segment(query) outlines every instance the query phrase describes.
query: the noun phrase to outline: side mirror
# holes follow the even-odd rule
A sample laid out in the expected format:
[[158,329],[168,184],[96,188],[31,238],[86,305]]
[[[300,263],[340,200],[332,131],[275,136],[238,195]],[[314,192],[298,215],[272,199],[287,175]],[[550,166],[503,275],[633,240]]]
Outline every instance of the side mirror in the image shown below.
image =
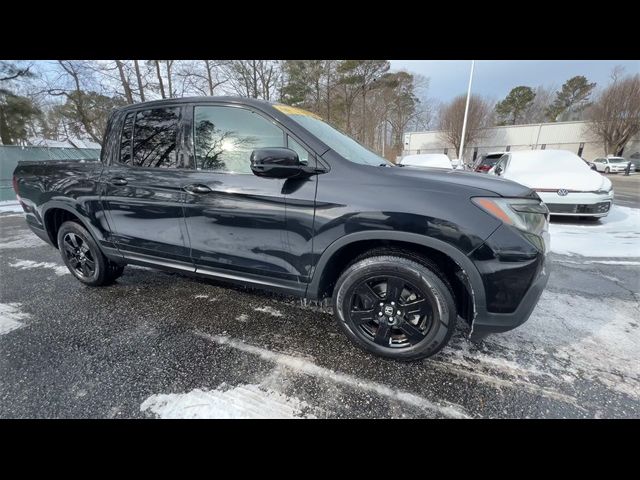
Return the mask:
[[503,171],[502,167],[501,166],[497,166],[495,169],[494,173],[499,176],[500,176]]
[[299,160],[298,154],[293,150],[286,148],[261,148],[253,151],[250,158],[251,165],[251,169],[255,175],[263,177],[278,178],[289,178],[306,171],[305,166]]

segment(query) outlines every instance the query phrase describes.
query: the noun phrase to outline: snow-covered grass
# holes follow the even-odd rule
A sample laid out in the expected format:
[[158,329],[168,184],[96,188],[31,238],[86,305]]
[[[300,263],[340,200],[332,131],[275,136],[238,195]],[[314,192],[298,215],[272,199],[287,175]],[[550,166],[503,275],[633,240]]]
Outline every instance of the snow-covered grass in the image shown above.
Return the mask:
[[576,221],[560,223],[559,217],[555,217],[550,225],[551,251],[566,255],[579,255],[587,257],[640,257],[640,209],[625,207],[614,205],[609,214],[597,223],[590,223],[586,221]]
[[0,335],[6,334],[25,325],[23,321],[29,319],[29,314],[25,313],[20,310],[21,304],[19,303],[0,303]]
[[247,384],[228,389],[223,387],[208,391],[197,389],[181,394],[163,394],[153,395],[145,400],[140,407],[141,411],[151,411],[161,418],[174,419],[178,418],[199,419],[272,419],[315,418],[314,414],[307,414],[311,409],[306,403],[295,397],[290,397],[266,387],[252,384]]
[[4,201],[0,201],[0,213],[24,213],[23,209],[17,200],[8,200]]
[[66,266],[50,262],[37,262],[29,260],[21,260],[8,264],[12,267],[17,268],[23,270],[41,268],[49,269],[53,270],[56,274],[60,276],[65,275],[70,273]]

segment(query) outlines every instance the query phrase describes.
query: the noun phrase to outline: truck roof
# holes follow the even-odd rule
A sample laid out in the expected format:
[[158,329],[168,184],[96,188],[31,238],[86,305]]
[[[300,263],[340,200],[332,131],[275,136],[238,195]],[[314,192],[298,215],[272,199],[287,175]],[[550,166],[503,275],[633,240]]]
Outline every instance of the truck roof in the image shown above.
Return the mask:
[[168,104],[198,103],[215,102],[221,102],[234,103],[257,106],[258,107],[271,106],[278,103],[259,99],[235,96],[194,96],[190,97],[186,97],[163,99],[136,103],[120,107],[118,110],[124,111],[132,109],[138,109],[142,106],[147,107],[151,107],[160,106]]

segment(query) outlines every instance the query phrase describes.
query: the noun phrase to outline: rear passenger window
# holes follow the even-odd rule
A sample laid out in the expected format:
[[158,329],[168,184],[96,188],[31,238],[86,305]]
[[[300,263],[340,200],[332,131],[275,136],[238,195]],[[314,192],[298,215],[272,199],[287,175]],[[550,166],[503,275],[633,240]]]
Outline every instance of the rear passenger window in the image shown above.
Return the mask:
[[150,110],[138,111],[135,115],[135,119],[133,127],[132,158],[127,157],[125,138],[128,116],[125,120],[125,127],[121,143],[121,162],[138,167],[174,168],[179,167],[177,159],[177,138],[179,123],[179,108],[159,108]]
[[222,171],[240,173],[251,173],[250,162],[250,156],[254,149],[270,147],[285,147],[284,132],[270,121],[258,114],[243,108],[220,106],[195,106],[194,136],[195,152],[198,169]]

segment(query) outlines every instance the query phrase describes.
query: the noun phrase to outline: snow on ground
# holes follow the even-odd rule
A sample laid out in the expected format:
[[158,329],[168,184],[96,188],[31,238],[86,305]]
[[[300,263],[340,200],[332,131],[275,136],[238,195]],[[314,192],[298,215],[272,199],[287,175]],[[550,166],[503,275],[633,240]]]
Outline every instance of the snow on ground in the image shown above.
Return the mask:
[[279,419],[302,418],[316,418],[311,414],[304,413],[311,410],[309,405],[295,397],[290,397],[266,387],[251,384],[237,386],[229,389],[221,388],[207,391],[196,389],[184,394],[163,394],[153,395],[145,400],[140,407],[141,411],[151,411],[161,418],[174,419],[178,418],[201,419]]
[[15,200],[8,200],[6,201],[0,201],[0,213],[24,213],[24,211],[20,204]]
[[448,402],[434,402],[428,399],[407,391],[397,389],[380,383],[360,378],[323,367],[304,357],[285,354],[245,343],[240,340],[221,335],[212,335],[202,332],[195,332],[201,337],[218,345],[223,345],[236,350],[254,355],[266,361],[274,363],[276,367],[293,374],[311,376],[327,382],[345,386],[359,390],[374,393],[392,400],[401,403],[441,416],[452,418],[470,418],[469,414],[459,405]]
[[264,307],[260,307],[254,308],[254,311],[256,311],[269,314],[270,315],[276,317],[281,317],[283,316],[282,312],[270,306],[262,306]]
[[4,237],[3,242],[0,242],[0,249],[15,249],[36,247],[40,247],[46,245],[46,243],[30,231],[26,231],[22,228],[18,227],[2,227],[2,233]]
[[21,303],[0,303],[0,335],[6,334],[25,325],[23,321],[29,319],[29,314],[20,311]]
[[41,268],[49,269],[53,270],[56,274],[60,276],[65,275],[70,273],[66,266],[50,262],[37,262],[29,260],[20,260],[9,264],[11,267],[18,268],[22,270]]
[[480,349],[471,345],[465,340],[446,348],[443,353],[447,361],[476,370],[502,373],[506,377],[527,381],[543,378],[555,381],[572,383],[579,378],[598,381],[607,387],[640,399],[640,307],[637,301],[603,297],[591,297],[545,291],[530,319],[517,329],[498,335],[487,337]]
[[550,225],[551,251],[566,255],[578,255],[590,257],[640,257],[640,209],[625,207],[614,205],[609,214],[596,223],[589,223],[589,221],[575,221],[571,223],[559,223],[556,217]]

